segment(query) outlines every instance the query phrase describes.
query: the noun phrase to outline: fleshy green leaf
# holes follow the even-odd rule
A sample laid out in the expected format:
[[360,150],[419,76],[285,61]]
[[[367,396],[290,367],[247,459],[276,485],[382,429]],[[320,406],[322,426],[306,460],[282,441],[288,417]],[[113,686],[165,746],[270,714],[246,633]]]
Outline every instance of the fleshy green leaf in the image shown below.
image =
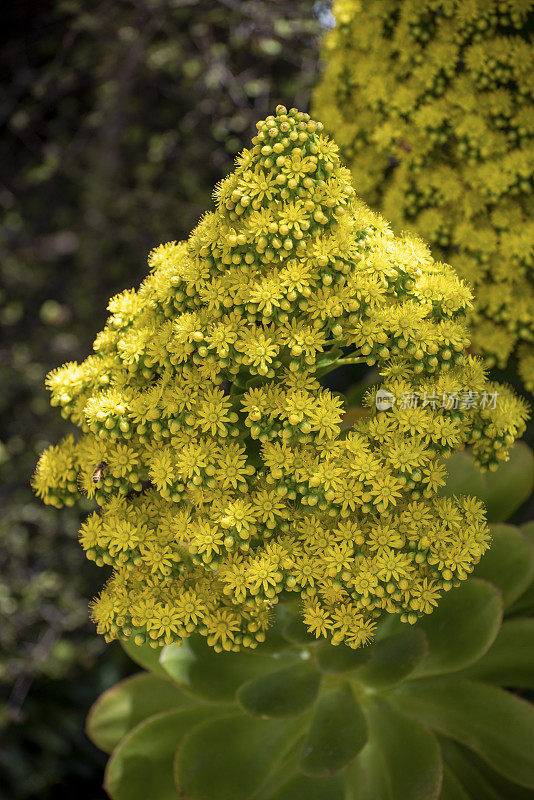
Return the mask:
[[415,671],[416,676],[445,673],[455,671],[474,662],[490,647],[498,632],[502,617],[502,603],[500,594],[494,586],[479,579],[470,579],[443,595],[433,613],[426,616],[417,623],[417,628],[423,630],[427,637],[429,646],[429,655]]
[[161,651],[161,647],[153,648],[147,643],[139,646],[134,644],[132,639],[126,641],[120,639],[120,644],[128,656],[136,663],[145,669],[164,679],[169,677],[162,668],[159,663]]
[[428,654],[428,645],[425,633],[420,629],[406,626],[405,630],[381,640],[374,645],[368,662],[353,675],[357,681],[376,687],[384,687],[394,685],[407,677]]
[[534,615],[534,580],[508,610],[508,616],[513,615],[527,615],[529,616]]
[[163,649],[160,659],[160,663],[166,674],[179,684],[187,692],[198,698],[210,701],[221,702],[233,700],[237,689],[244,683],[253,677],[279,669],[283,665],[301,661],[297,653],[285,652],[277,656],[268,654],[264,655],[257,651],[250,652],[242,651],[237,653],[229,652],[216,653],[202,637],[192,637],[183,642],[182,646],[170,645]]
[[242,685],[236,694],[236,698],[245,711],[254,716],[267,717],[286,717],[301,714],[314,702],[320,685],[321,677],[313,663],[302,661],[285,668],[253,679]]
[[[400,615],[396,614],[385,613],[379,621],[376,630],[375,641],[380,641],[388,637],[406,631],[406,623],[401,621]],[[372,645],[367,648],[372,651]]]
[[435,800],[439,796],[442,774],[442,763],[439,745],[434,735],[418,722],[409,718],[392,707],[385,701],[374,695],[367,708],[367,714],[371,739],[376,745],[382,756],[382,768],[385,780],[384,800]]
[[472,800],[532,800],[533,795],[531,790],[509,781],[504,777],[490,768],[485,762],[472,751],[451,741],[442,739],[441,742],[444,758],[452,764],[458,776]]
[[507,687],[516,687],[534,688],[534,619],[524,618],[505,620],[495,641],[487,653],[479,660],[461,672],[462,677],[500,685]]
[[458,779],[445,763],[444,765],[442,785],[439,800],[472,800],[465,791]]
[[439,494],[443,496],[464,495],[469,495],[477,497],[485,501],[486,497],[486,484],[485,477],[475,465],[470,454],[464,451],[452,454],[446,462],[447,471],[448,475],[446,485],[440,488]]
[[[532,580],[528,586],[512,605],[508,610],[508,614],[534,615],[534,580]],[[534,521],[521,526],[521,529],[534,548]]]
[[284,638],[289,642],[302,645],[313,643],[317,641],[316,635],[310,632],[302,621],[297,616],[293,616],[284,624],[282,629]]
[[302,719],[268,720],[255,719],[240,713],[209,721],[194,728],[184,740],[177,754],[175,765],[175,779],[180,792],[188,800],[247,800],[266,780],[270,773],[276,774],[277,768],[287,752],[294,745],[302,729]]
[[386,779],[382,754],[374,742],[368,742],[356,758],[348,767],[345,773],[346,781],[346,800],[378,800],[390,800]]
[[451,741],[447,740],[441,740],[441,744],[443,757],[449,771],[453,774],[455,779],[463,788],[464,794],[459,796],[473,800],[500,800],[500,796],[494,790],[487,782],[485,778],[468,757],[465,749]]
[[133,729],[116,748],[108,762],[105,774],[104,787],[112,800],[176,800],[178,795],[173,776],[173,759],[177,748],[184,735],[196,725],[217,713],[213,706],[197,707],[163,713],[150,718]]
[[496,472],[489,472],[482,475],[474,464],[470,455],[464,452],[453,454],[446,462],[448,474],[447,484],[440,490],[440,495],[449,496],[456,494],[473,495],[485,501],[489,522],[502,522],[509,518],[530,495],[534,484],[534,453],[524,442],[517,442],[510,448],[510,460],[501,464]]
[[303,744],[300,765],[301,771],[308,775],[317,776],[331,775],[339,770],[355,757],[367,741],[367,725],[362,711],[349,684],[345,683],[327,690],[319,698],[316,704],[313,717],[305,740]]
[[343,778],[339,775],[327,777],[313,778],[303,775],[297,775],[290,780],[280,789],[269,795],[269,800],[345,800],[345,791]]
[[353,670],[363,665],[370,658],[373,648],[369,647],[350,648],[344,645],[333,646],[326,642],[320,642],[314,650],[316,663],[321,672],[328,674],[332,674],[341,673]]
[[531,494],[534,486],[534,455],[531,449],[523,442],[516,442],[510,450],[510,460],[500,465],[497,471],[486,473],[486,495],[485,500],[489,522],[500,522],[508,519]]
[[513,526],[502,524],[498,524],[491,527],[492,539],[490,549],[484,554],[475,571],[475,576],[489,581],[501,590],[504,608],[508,608],[528,587],[534,577],[534,548],[531,542],[520,529]]
[[[487,785],[491,786],[493,790],[497,792],[497,797],[501,800],[532,800],[532,794],[531,790],[510,781],[491,768],[491,767],[471,750],[462,749],[466,754],[468,759],[485,779]],[[482,800],[482,798],[477,799]]]
[[291,647],[291,643],[283,636],[283,626],[287,620],[283,609],[285,604],[282,602],[275,607],[274,614],[274,618],[273,622],[266,633],[266,639],[259,647],[254,650],[254,653],[263,655],[276,652],[279,653],[286,648]]
[[124,680],[102,694],[92,707],[87,718],[86,727],[87,734],[94,744],[105,752],[110,753],[123,737],[139,723],[149,717],[160,712],[191,705],[193,701],[169,681],[158,677],[150,673],[142,673]]
[[458,681],[446,680],[423,680],[408,682],[395,689],[390,696],[403,710],[444,735],[457,740],[475,751],[496,770],[511,780],[530,788],[534,788],[534,706],[499,688],[465,680]]

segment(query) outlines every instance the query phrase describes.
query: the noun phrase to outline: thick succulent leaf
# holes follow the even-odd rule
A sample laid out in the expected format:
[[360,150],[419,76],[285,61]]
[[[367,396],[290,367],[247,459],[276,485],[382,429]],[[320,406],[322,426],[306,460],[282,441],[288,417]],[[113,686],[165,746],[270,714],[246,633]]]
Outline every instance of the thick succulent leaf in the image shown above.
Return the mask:
[[184,735],[196,725],[217,713],[213,706],[206,705],[166,712],[153,716],[133,729],[121,742],[114,751],[106,767],[104,786],[112,800],[177,800],[178,794],[174,783],[173,768],[173,759],[177,748]]
[[534,547],[531,541],[519,528],[504,524],[498,524],[491,527],[492,540],[490,549],[484,554],[475,571],[475,576],[489,581],[502,591],[503,607],[507,609],[528,587],[534,576]]
[[[401,621],[400,615],[396,614],[384,613],[382,617],[379,620],[376,630],[375,641],[379,641],[388,637],[406,631],[407,623]],[[372,650],[371,645],[367,649]]]
[[382,754],[374,742],[368,742],[356,758],[348,767],[345,772],[346,790],[346,800],[385,800],[390,800],[387,784]]
[[340,774],[328,777],[313,778],[303,775],[296,775],[282,786],[279,790],[269,794],[269,800],[345,800],[345,795],[344,780]]
[[160,663],[166,674],[182,687],[187,692],[198,698],[215,702],[221,702],[233,700],[237,689],[244,683],[253,677],[279,669],[282,666],[300,661],[298,654],[294,652],[284,652],[279,655],[263,654],[256,651],[227,652],[217,653],[200,637],[192,637],[183,642],[182,646],[170,645],[162,649]]
[[360,706],[349,684],[345,683],[328,689],[320,695],[315,707],[313,717],[303,744],[300,765],[301,771],[307,775],[316,776],[332,775],[352,760],[367,742],[367,724]]
[[158,677],[150,673],[142,673],[124,680],[102,694],[92,707],[86,720],[86,732],[95,745],[110,754],[123,737],[138,724],[152,715],[176,708],[189,706],[194,702],[169,681]]
[[439,795],[439,800],[471,800],[470,796],[468,795],[456,776],[445,763],[444,765],[441,791]]
[[378,641],[372,649],[367,663],[354,674],[355,679],[368,685],[382,688],[393,685],[405,679],[422,661],[428,655],[428,645],[425,633],[420,629],[410,627],[406,625],[405,630]]
[[512,694],[496,687],[465,680],[439,680],[410,681],[393,690],[390,696],[395,703],[406,712],[442,734],[452,738],[472,749],[495,769],[509,779],[527,787],[534,788],[534,706]]
[[208,721],[194,728],[184,740],[177,754],[175,762],[175,780],[181,795],[189,800],[247,800],[265,782],[271,772],[274,776],[285,754],[294,746],[302,731],[303,723],[301,719],[269,720],[254,719],[242,713],[235,713],[219,719]]
[[[498,800],[532,800],[533,794],[531,789],[523,787],[509,781],[501,775],[493,771],[485,764],[481,764],[479,768],[482,775],[484,775],[487,784],[497,791]],[[481,797],[474,800],[486,800],[486,797],[479,796]]]
[[494,770],[471,750],[450,740],[442,738],[440,742],[445,761],[455,773],[456,777],[463,785],[468,797],[472,800],[532,800],[533,794],[531,790],[510,781]]
[[489,522],[502,522],[509,518],[530,495],[534,484],[534,453],[524,442],[517,442],[510,448],[510,460],[501,464],[496,472],[489,472],[481,475],[474,463],[471,456],[464,452],[453,454],[447,461],[448,480],[445,486],[440,490],[440,494],[447,496],[458,495],[473,495],[485,501]]
[[317,666],[322,673],[331,674],[341,673],[353,670],[361,666],[368,661],[373,651],[373,647],[368,647],[350,648],[344,645],[333,646],[326,642],[320,642],[314,649],[314,653]]
[[445,764],[447,765],[447,770],[453,773],[456,780],[463,788],[464,796],[472,800],[500,800],[500,796],[487,782],[484,776],[468,757],[468,751],[464,748],[449,740],[441,739],[440,743]]
[[240,687],[236,694],[237,701],[248,714],[265,718],[276,717],[287,717],[301,714],[312,705],[316,698],[321,680],[321,675],[312,662],[302,661],[295,664],[248,681]]
[[[534,578],[528,586],[512,605],[508,610],[508,615],[515,615],[519,614],[524,615],[534,615]],[[521,526],[521,529],[534,548],[534,521]]]
[[[300,740],[289,748],[281,759],[277,760],[274,772],[269,772],[259,788],[254,792],[253,796],[254,800],[272,800],[273,795],[276,791],[280,791],[287,784],[300,774],[298,769],[300,745]],[[306,723],[304,722],[301,730],[305,731],[306,727]]]
[[382,768],[385,779],[385,789],[383,794],[384,800],[438,800],[442,778],[442,765],[440,749],[435,736],[417,721],[404,715],[378,696],[373,696],[366,708],[369,726],[370,738],[376,745],[382,756]]
[[266,632],[266,636],[265,641],[255,648],[254,653],[263,655],[277,653],[292,647],[294,643],[285,638],[283,633],[284,629],[290,621],[299,615],[299,604],[291,600],[285,600],[279,603],[272,610],[272,618],[270,626]]
[[507,612],[507,616],[515,616],[519,615],[524,616],[534,616],[534,580],[516,601],[512,605]]
[[161,647],[153,648],[147,643],[139,646],[134,644],[132,639],[126,641],[120,639],[120,644],[128,656],[138,665],[160,677],[165,679],[169,678],[159,663],[159,659],[161,654]]
[[528,618],[505,620],[495,641],[487,653],[479,660],[461,672],[461,678],[468,678],[507,687],[534,688],[534,619]]
[[282,629],[283,635],[286,640],[291,643],[302,645],[315,643],[317,641],[317,637],[309,631],[300,618],[296,615],[290,617],[283,626]]
[[486,493],[485,502],[489,522],[502,522],[509,518],[532,493],[534,485],[534,453],[524,442],[516,442],[510,450],[510,460],[500,465],[496,472],[489,472],[485,474],[486,486]]
[[477,579],[469,579],[456,588],[452,589],[441,598],[436,609],[417,623],[417,627],[426,634],[429,646],[429,654],[413,674],[417,677],[424,675],[439,674],[455,671],[472,663],[482,656],[489,648],[497,635],[502,620],[502,603],[499,591],[490,583]]
[[261,654],[278,653],[286,648],[291,647],[292,643],[287,640],[283,635],[283,627],[286,622],[286,616],[283,610],[285,604],[282,602],[275,607],[274,620],[267,632],[265,641],[254,650],[255,654]]
[[442,496],[465,495],[475,496],[485,501],[486,497],[486,484],[485,477],[474,463],[472,457],[469,453],[463,451],[452,454],[446,462],[447,471],[448,475],[446,485],[440,488],[439,492]]

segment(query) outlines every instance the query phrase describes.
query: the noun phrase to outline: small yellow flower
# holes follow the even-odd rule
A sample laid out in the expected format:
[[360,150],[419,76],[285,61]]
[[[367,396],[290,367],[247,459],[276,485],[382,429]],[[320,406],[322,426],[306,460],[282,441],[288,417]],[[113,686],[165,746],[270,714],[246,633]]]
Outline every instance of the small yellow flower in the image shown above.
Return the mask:
[[208,644],[216,649],[228,651],[232,649],[235,641],[235,634],[240,630],[240,625],[238,617],[230,611],[222,609],[211,614],[206,618],[205,623],[207,631],[207,640]]
[[167,643],[171,643],[174,637],[178,632],[181,625],[180,614],[168,604],[156,604],[152,610],[152,616],[147,625],[149,636],[154,639],[159,639],[163,638]]
[[307,625],[310,632],[315,634],[316,638],[327,636],[328,632],[331,628],[331,619],[327,611],[321,607],[318,602],[312,602],[304,607],[303,612],[303,622]]

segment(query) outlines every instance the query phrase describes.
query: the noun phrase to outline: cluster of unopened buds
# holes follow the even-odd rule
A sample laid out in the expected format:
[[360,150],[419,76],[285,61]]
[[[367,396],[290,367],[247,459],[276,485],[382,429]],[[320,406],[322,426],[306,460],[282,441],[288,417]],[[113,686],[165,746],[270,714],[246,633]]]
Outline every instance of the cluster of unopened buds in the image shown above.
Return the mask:
[[[216,188],[216,210],[205,215],[186,242],[163,244],[149,255],[150,272],[138,290],[128,290],[110,300],[109,318],[86,362],[67,364],[47,377],[53,403],[82,430],[42,454],[34,479],[35,490],[48,504],[71,505],[83,494],[98,504],[81,528],[80,540],[89,558],[115,570],[91,609],[99,630],[109,639],[120,637],[159,646],[199,633],[218,651],[256,646],[265,639],[276,603],[297,597],[308,631],[354,648],[370,641],[380,615],[391,612],[409,623],[432,611],[440,596],[468,575],[489,544],[483,504],[469,497],[440,498],[437,490],[446,482],[446,456],[470,444],[480,467],[494,469],[523,428],[527,409],[508,389],[488,383],[481,362],[466,352],[469,340],[464,318],[472,296],[450,267],[434,261],[422,241],[394,237],[385,222],[356,199],[348,170],[341,166],[336,146],[307,114],[281,107],[258,126],[251,148],[240,153],[235,171]],[[377,411],[375,386],[366,397],[366,411],[351,429],[344,420],[344,399],[320,384],[321,378],[336,368],[355,364],[377,365],[383,389],[398,397],[414,392],[437,397],[499,391],[496,407],[467,404],[403,406]]]

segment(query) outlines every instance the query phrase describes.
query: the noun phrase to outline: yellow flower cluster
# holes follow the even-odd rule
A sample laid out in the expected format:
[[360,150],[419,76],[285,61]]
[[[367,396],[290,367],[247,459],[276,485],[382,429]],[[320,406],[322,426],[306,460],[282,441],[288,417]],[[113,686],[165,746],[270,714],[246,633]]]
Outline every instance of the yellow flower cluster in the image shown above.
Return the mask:
[[466,577],[489,544],[483,506],[471,498],[439,499],[437,492],[447,476],[442,458],[470,443],[480,464],[493,469],[524,426],[526,408],[503,386],[495,409],[459,402],[448,405],[394,403],[390,409],[377,411],[374,388],[367,398],[368,411],[352,429],[343,423],[344,400],[319,384],[320,377],[338,366],[360,362],[377,365],[384,379],[381,387],[397,397],[416,391],[429,398],[493,391],[478,360],[465,352],[468,341],[464,320],[471,294],[447,265],[435,263],[420,240],[394,237],[384,221],[356,200],[348,171],[340,165],[336,146],[307,114],[281,107],[258,126],[251,148],[239,154],[236,170],[216,188],[216,211],[206,214],[187,242],[158,246],[149,256],[150,273],[137,291],[126,291],[111,300],[109,318],[86,362],[68,364],[48,375],[52,403],[83,430],[77,442],[71,436],[42,455],[33,482],[38,495],[52,505],[72,504],[81,493],[95,498],[99,508],[82,524],[81,543],[90,559],[115,571],[92,609],[98,628],[108,639],[121,637],[163,646],[199,631],[216,650],[252,647],[264,640],[276,602],[298,595],[308,630],[355,647],[368,641],[381,613],[397,613],[410,622],[431,611],[441,593]]
[[350,165],[362,197],[386,216],[396,230],[411,229],[431,244],[435,258],[445,258],[474,289],[476,307],[470,319],[473,351],[485,355],[487,365],[504,368],[509,362],[517,368],[526,388],[534,392],[534,204],[532,195],[534,110],[532,104],[534,53],[531,40],[533,0],[338,0],[333,3],[336,26],[326,37],[324,45],[325,72],[314,98],[314,111],[338,141],[344,159]]

